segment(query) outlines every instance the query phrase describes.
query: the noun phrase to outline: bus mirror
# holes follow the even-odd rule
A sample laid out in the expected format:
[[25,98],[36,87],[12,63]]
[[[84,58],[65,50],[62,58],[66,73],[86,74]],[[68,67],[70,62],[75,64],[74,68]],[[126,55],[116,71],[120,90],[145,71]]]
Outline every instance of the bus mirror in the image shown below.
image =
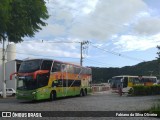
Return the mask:
[[125,82],[124,81],[123,77],[121,80],[121,83]]
[[12,76],[17,74],[19,73],[15,72],[10,75],[10,80],[12,80]]
[[108,82],[109,83],[112,81],[109,79]]

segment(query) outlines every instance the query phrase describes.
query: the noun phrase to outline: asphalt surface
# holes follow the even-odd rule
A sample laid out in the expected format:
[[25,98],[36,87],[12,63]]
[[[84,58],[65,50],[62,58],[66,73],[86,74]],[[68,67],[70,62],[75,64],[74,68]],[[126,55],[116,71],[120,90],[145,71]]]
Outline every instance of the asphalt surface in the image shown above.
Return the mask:
[[[142,111],[150,109],[151,107],[152,106],[158,103],[160,99],[160,96],[147,96],[131,97],[124,95],[120,97],[118,94],[107,91],[108,92],[104,92],[94,93],[90,95],[83,97],[76,97],[62,98],[52,102],[47,100],[43,101],[33,102],[24,102],[16,100],[14,97],[9,97],[5,99],[0,98],[0,111],[19,111],[23,112],[24,111],[41,111],[43,114],[43,111],[87,111],[87,112],[94,111],[116,111],[119,113],[126,111]],[[76,120],[74,119],[79,120],[83,119],[90,120],[96,119],[97,120],[104,120],[108,119],[113,120],[111,119],[119,120],[120,119],[125,120],[123,119],[130,120],[136,120],[134,119],[141,120],[149,120],[153,119],[157,120],[159,118],[153,117],[101,117],[103,116],[95,117],[90,116],[88,117],[49,117],[37,118],[40,119],[46,120],[51,119],[56,119],[63,120],[67,119]],[[82,116],[86,116],[87,113],[83,112],[82,112]],[[10,118],[1,118],[4,119],[12,119]],[[17,119],[22,119],[22,118],[14,118]],[[93,115],[96,112],[92,112]],[[31,118],[29,119],[34,119],[35,120],[35,118]],[[28,118],[24,118],[23,119],[27,119]]]

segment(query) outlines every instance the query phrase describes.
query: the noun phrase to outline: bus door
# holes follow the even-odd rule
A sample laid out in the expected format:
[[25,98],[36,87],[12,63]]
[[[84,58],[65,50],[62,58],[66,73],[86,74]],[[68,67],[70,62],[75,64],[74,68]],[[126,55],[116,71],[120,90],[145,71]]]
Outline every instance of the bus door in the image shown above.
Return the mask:
[[128,77],[124,77],[123,80],[123,88],[129,87],[128,86]]
[[57,95],[57,97],[59,97],[63,96],[63,78],[61,67],[62,69],[62,64],[59,62],[55,62],[53,63],[52,72],[53,76],[55,76],[55,78],[52,82],[52,87],[55,91],[56,89]]
[[128,92],[128,88],[129,90],[128,85],[128,77],[124,77],[122,81],[123,92]]

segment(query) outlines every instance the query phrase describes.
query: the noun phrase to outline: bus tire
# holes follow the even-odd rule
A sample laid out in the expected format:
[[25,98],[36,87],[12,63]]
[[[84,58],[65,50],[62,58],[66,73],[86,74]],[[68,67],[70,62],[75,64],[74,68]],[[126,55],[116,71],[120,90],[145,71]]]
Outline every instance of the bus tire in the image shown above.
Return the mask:
[[84,96],[84,92],[82,88],[80,91],[80,97]]
[[12,96],[15,96],[15,93],[13,93]]
[[50,94],[50,99],[51,101],[55,101],[56,99],[56,91],[52,91]]

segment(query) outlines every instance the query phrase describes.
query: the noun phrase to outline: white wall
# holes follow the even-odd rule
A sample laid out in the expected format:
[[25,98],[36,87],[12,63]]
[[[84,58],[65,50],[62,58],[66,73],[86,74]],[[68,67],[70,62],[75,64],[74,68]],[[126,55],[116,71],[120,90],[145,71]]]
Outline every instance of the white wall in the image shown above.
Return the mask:
[[[11,81],[9,79],[10,74],[14,72],[16,72],[16,60],[15,62],[16,56],[16,45],[14,44],[9,44],[8,46],[7,44],[6,54],[5,58],[7,59],[6,64],[6,72],[5,70],[6,74],[6,81],[7,79],[6,83],[6,87],[16,88],[16,82],[15,80]],[[1,89],[3,88],[2,83],[2,69],[3,71],[2,66],[2,48],[0,48],[0,89]]]
[[5,73],[6,77],[6,87],[8,88],[12,88],[16,90],[16,80],[14,75],[12,78],[12,80],[10,80],[10,74],[14,73],[15,71],[16,73],[16,62],[17,61],[13,60],[6,63],[6,75]]

